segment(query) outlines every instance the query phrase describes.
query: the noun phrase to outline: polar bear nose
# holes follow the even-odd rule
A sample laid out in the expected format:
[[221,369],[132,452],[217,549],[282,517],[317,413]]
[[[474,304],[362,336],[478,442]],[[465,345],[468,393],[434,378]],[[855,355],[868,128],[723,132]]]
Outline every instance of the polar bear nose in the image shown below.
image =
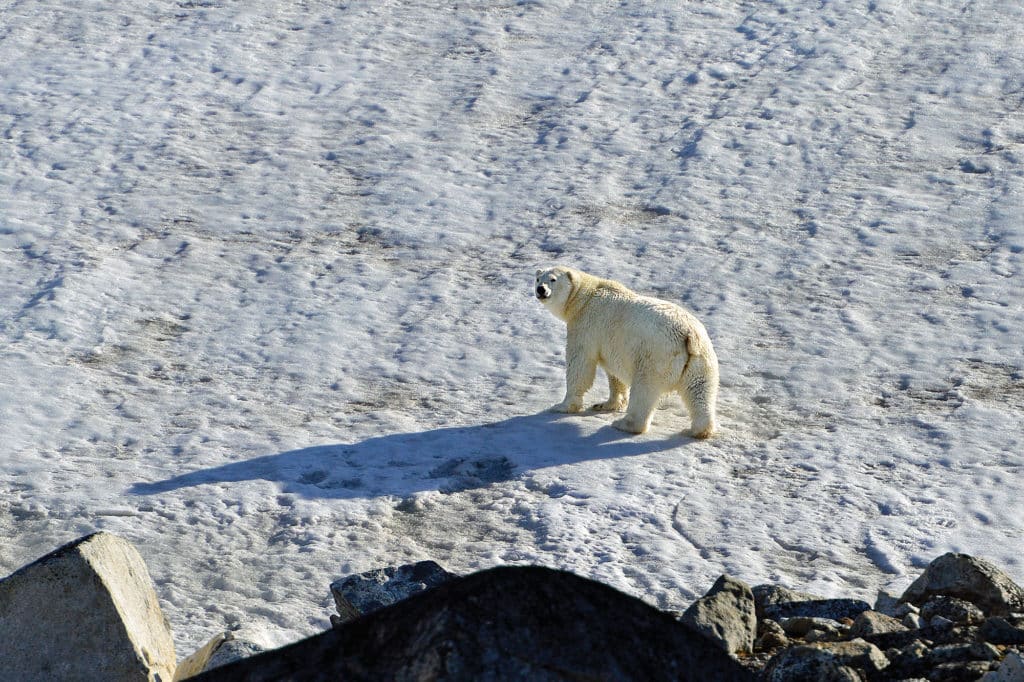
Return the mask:
[[546,285],[539,285],[536,289],[536,294],[538,298],[546,298],[548,295],[548,291]]

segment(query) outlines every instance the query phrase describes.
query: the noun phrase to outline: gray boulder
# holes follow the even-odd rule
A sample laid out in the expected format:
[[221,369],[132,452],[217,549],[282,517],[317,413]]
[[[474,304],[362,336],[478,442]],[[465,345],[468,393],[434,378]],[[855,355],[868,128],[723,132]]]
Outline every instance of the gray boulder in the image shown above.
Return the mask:
[[755,680],[755,676],[699,634],[642,601],[605,585],[567,573],[538,567],[501,567],[459,578],[295,644],[206,672],[193,679],[198,682],[343,679],[348,680],[561,680],[728,681]]
[[757,622],[754,599],[751,588],[745,583],[723,574],[715,583],[706,595],[699,599],[684,612],[681,621],[708,638],[728,653],[752,653],[757,631]]
[[987,561],[964,554],[947,553],[932,561],[924,573],[910,585],[901,597],[901,601],[908,602],[921,606],[931,597],[938,595],[956,597],[976,605],[987,615],[1003,616],[1015,612],[1024,611],[1024,589],[1017,585],[1001,570]]
[[130,543],[112,534],[101,532],[73,541],[0,581],[0,656],[4,681],[65,679],[170,682],[175,674],[176,658],[171,634],[143,559]]
[[340,617],[332,620],[335,626],[363,615],[368,614],[407,598],[414,594],[442,584],[456,577],[432,561],[423,561],[414,564],[378,569],[347,577],[331,584],[330,588]]

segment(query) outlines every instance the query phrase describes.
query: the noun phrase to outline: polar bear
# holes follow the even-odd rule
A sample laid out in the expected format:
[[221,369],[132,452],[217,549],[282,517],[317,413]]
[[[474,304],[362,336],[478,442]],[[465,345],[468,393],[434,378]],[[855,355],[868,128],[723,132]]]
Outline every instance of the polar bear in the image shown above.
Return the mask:
[[618,282],[597,277],[572,268],[559,266],[536,272],[535,294],[548,310],[567,324],[566,359],[566,395],[562,402],[550,409],[559,412],[579,412],[583,410],[583,397],[595,380],[596,366],[601,365],[608,377],[610,395],[607,400],[592,407],[598,411],[626,411],[625,416],[612,423],[617,429],[632,433],[643,433],[648,429],[653,412],[663,394],[674,391],[680,394],[691,418],[690,436],[707,439],[716,432],[715,410],[719,383],[718,361],[705,327],[689,312],[670,302],[637,294]]

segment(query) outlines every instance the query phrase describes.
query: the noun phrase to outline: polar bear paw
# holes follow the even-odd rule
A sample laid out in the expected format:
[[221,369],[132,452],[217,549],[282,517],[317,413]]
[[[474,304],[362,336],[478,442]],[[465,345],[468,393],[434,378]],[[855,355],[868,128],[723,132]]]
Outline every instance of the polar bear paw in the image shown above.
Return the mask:
[[628,416],[616,420],[612,424],[613,427],[621,431],[634,434],[643,434],[647,429],[647,425],[644,423],[637,424],[635,420]]
[[704,425],[691,427],[690,436],[696,439],[707,439],[713,437],[717,431],[716,426],[713,422]]
[[564,401],[553,406],[548,409],[549,412],[562,413],[578,413],[583,411],[583,406],[581,401]]
[[621,399],[612,399],[592,405],[592,410],[600,412],[619,412],[625,409],[627,405],[627,401],[623,398]]

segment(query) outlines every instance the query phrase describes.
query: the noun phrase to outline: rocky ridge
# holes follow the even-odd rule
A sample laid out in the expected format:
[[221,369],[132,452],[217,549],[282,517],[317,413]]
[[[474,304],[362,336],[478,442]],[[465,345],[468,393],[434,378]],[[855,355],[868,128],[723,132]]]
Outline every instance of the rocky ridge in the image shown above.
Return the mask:
[[188,679],[217,681],[291,679],[526,680],[610,679],[619,680],[763,680],[767,682],[947,681],[1024,682],[1024,590],[992,563],[964,554],[946,554],[935,559],[901,596],[880,593],[873,605],[857,599],[827,599],[775,585],[750,586],[725,574],[684,613],[668,614],[608,586],[561,571],[536,567],[500,567],[460,577],[429,561],[347,576],[330,585],[337,609],[329,631],[271,652],[222,632],[189,657],[175,662],[169,631],[141,558],[129,543],[105,532],[78,539],[0,581],[0,656],[7,680],[84,679],[99,671],[105,678],[159,682]]

